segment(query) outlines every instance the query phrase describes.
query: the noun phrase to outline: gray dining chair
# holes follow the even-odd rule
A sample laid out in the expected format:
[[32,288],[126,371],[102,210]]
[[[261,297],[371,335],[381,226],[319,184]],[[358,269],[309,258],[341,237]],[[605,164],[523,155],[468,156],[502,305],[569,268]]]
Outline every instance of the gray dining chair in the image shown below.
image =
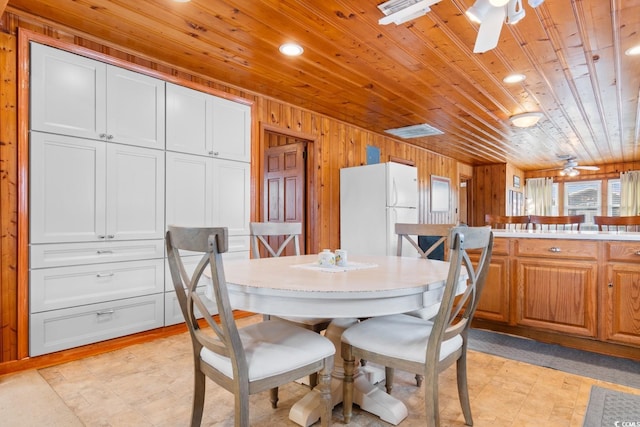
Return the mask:
[[[425,259],[429,258],[433,254],[441,247],[443,247],[443,262],[447,257],[448,238],[455,224],[431,224],[399,223],[395,223],[395,231],[398,240],[397,245],[397,256],[403,256],[403,240],[406,240],[416,250],[419,257]],[[407,314],[425,319],[432,319],[438,312],[441,304],[434,304],[434,305],[407,313]],[[434,238],[429,246],[423,249],[420,245],[420,236],[428,236]],[[415,374],[416,386],[420,387],[423,381],[423,376],[420,374]]]
[[[450,266],[438,314],[431,321],[406,314],[393,315],[371,318],[348,328],[341,336],[341,352],[344,363],[343,402],[344,422],[349,423],[352,417],[353,395],[353,378],[356,358],[362,358],[386,367],[386,391],[391,393],[393,381],[393,369],[400,369],[410,372],[423,372],[425,391],[426,426],[434,427],[439,425],[438,386],[438,374],[456,362],[458,393],[466,424],[473,425],[467,383],[467,363],[466,359],[468,340],[467,334],[487,276],[493,243],[493,234],[490,227],[456,227],[451,232],[449,258]],[[467,253],[467,249],[482,249],[478,263],[474,266]],[[464,292],[460,289],[464,282]],[[467,275],[466,281],[463,272]]]
[[[194,394],[192,407],[191,426],[200,426],[202,419],[205,394],[205,376],[235,395],[235,427],[245,427],[249,425],[249,395],[270,390],[273,402],[277,403],[278,387],[304,376],[319,372],[319,382],[318,389],[322,397],[321,422],[323,427],[330,425],[332,406],[330,391],[330,378],[334,360],[335,348],[330,340],[321,335],[286,322],[260,322],[239,329],[236,325],[228,293],[221,254],[228,250],[228,228],[192,228],[169,226],[166,235],[166,246],[172,281],[191,337],[194,362]],[[209,314],[202,296],[195,291],[198,283],[207,268],[210,272],[214,297],[220,320],[220,324]],[[179,251],[200,252],[203,256],[191,276],[187,274]],[[203,325],[197,321],[194,314],[196,309],[205,316]]]

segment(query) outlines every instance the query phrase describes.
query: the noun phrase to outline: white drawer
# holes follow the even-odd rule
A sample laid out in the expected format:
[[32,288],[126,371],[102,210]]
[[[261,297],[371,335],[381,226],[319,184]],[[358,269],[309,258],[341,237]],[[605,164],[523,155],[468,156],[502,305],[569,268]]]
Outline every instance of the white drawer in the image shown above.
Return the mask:
[[[165,293],[165,326],[181,323],[185,321],[175,291]],[[199,287],[195,290],[202,298],[210,313],[213,315],[218,313],[216,303],[205,297],[205,287]],[[201,318],[202,316],[196,307],[197,318]]]
[[105,340],[161,327],[164,323],[164,293],[116,301],[33,314],[30,318],[30,355],[35,356]]
[[[187,272],[191,276],[202,257],[202,255],[190,255],[188,256],[182,256],[182,261]],[[165,262],[165,292],[174,291],[174,287],[171,274],[168,259]],[[249,252],[228,252],[223,254],[223,260],[242,259],[249,259]],[[200,280],[198,286],[206,286],[210,281],[209,279],[203,276]]]
[[164,257],[164,240],[144,240],[140,241],[114,241],[78,243],[48,244],[33,244],[30,248],[30,264],[31,269],[54,267],[124,261],[135,259],[151,259]]
[[164,292],[164,259],[147,260],[68,267],[63,267],[33,270],[30,273],[30,304],[32,313],[75,306],[131,297]]

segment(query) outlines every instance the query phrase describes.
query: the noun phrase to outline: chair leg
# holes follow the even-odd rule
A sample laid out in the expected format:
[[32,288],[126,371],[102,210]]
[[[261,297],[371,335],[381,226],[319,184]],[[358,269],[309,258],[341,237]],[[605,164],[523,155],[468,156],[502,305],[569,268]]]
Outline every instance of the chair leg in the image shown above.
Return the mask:
[[196,369],[194,372],[194,394],[193,398],[192,409],[191,426],[194,427],[200,426],[202,421],[206,384],[206,378],[204,374],[200,371]]
[[463,353],[457,361],[457,383],[459,399],[465,420],[465,424],[469,426],[473,425],[469,396],[468,391],[467,372],[466,349],[463,349]]
[[309,376],[309,384],[311,389],[315,388],[318,384],[318,373],[314,373],[310,375]]
[[318,386],[323,404],[323,410],[321,416],[321,427],[328,427],[331,425],[333,405],[332,403],[331,388],[331,371],[334,364],[333,356],[325,359],[325,364],[317,376],[319,380]]
[[416,384],[418,388],[421,387],[421,386],[423,382],[424,376],[420,374],[416,374],[415,376]]
[[355,367],[355,360],[352,352],[352,348],[350,345],[343,343],[341,349],[341,353],[343,360],[344,377],[343,380],[343,413],[344,423],[348,424],[350,421],[352,416],[353,398],[354,387],[353,378]]
[[235,427],[249,427],[250,423],[249,412],[249,389],[248,384],[246,381],[244,384],[240,384],[238,389],[236,393],[234,393],[235,397]]
[[394,378],[395,374],[395,369],[390,367],[385,367],[385,387],[387,394],[391,394],[393,387]]
[[276,387],[270,389],[270,401],[273,409],[276,409],[279,398],[278,397],[278,387]]
[[429,427],[437,427],[440,425],[439,420],[438,388],[438,375],[435,369],[428,373],[430,374],[426,377],[425,386],[425,393],[426,425]]

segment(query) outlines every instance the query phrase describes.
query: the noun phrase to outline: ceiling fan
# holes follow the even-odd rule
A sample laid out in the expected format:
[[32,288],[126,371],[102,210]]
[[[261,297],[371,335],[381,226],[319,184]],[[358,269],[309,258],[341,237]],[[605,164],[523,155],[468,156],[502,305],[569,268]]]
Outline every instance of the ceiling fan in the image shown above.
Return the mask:
[[[483,53],[496,47],[498,43],[503,22],[512,25],[523,19],[525,15],[525,11],[522,5],[522,0],[476,0],[474,4],[465,13],[470,20],[480,24],[478,34],[473,52],[476,53]],[[528,0],[529,6],[535,8],[544,2],[544,0]]]
[[558,158],[565,161],[564,165],[560,167],[549,169],[546,170],[560,170],[560,176],[566,176],[573,177],[579,175],[579,170],[589,170],[593,171],[601,169],[597,166],[582,166],[578,165],[577,161],[575,156],[567,155],[558,155]]

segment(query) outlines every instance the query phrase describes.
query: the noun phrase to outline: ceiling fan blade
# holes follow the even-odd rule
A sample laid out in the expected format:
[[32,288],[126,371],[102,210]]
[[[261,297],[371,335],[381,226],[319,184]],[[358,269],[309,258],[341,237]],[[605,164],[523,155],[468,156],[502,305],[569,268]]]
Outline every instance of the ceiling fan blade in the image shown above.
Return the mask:
[[599,167],[595,166],[576,166],[574,167],[575,169],[590,170],[595,171],[600,169]]
[[506,15],[506,8],[503,6],[499,7],[491,7],[484,18],[480,26],[473,52],[476,53],[483,53],[496,47],[498,43],[500,34]]

